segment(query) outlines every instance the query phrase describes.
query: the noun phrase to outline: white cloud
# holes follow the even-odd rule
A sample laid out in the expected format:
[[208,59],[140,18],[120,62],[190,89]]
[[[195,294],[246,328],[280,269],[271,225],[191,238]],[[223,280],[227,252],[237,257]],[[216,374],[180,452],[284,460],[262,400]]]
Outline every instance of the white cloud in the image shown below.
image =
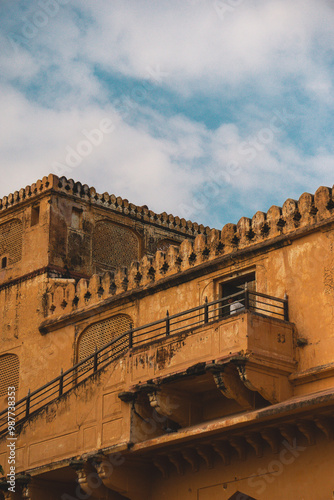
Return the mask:
[[[6,115],[6,122],[1,122],[0,133],[4,140],[0,148],[0,155],[5,166],[6,175],[1,185],[1,196],[20,188],[51,172],[95,185],[99,191],[114,190],[115,194],[130,198],[131,202],[152,205],[156,211],[172,210],[182,200],[188,200],[193,188],[197,186],[198,180],[188,178],[192,158],[199,155],[197,148],[192,155],[190,145],[196,141],[191,123],[188,131],[183,120],[171,119],[172,125],[165,120],[166,138],[155,138],[145,129],[127,125],[111,106],[102,110],[98,107],[88,107],[83,110],[56,111],[39,107],[29,102],[17,92],[7,88],[3,90],[0,99],[0,105]],[[83,131],[89,132],[100,127],[101,120],[109,119],[113,124],[113,129],[104,135],[102,143],[91,147],[91,152],[87,155],[80,152],[86,151],[80,143],[89,141]],[[69,152],[74,150],[80,157],[80,161],[71,161],[67,159]],[[184,168],[179,162],[184,160]],[[162,117],[156,117],[158,122]]]
[[[237,87],[255,79],[258,85],[268,92],[272,91],[271,86],[282,88],[287,77],[299,78],[299,85],[311,93],[319,91],[325,84],[327,93],[331,80],[326,69],[328,54],[334,47],[334,34],[332,28],[334,20],[334,10],[329,1],[295,0],[272,0],[268,2],[261,0],[229,2],[237,6],[225,12],[227,3],[220,0],[204,0],[196,3],[167,0],[157,3],[133,0],[128,2],[96,0],[92,3],[73,0],[68,5],[59,7],[58,15],[50,16],[45,26],[37,28],[35,36],[27,40],[27,45],[35,54],[34,61],[29,63],[30,68],[37,64],[44,70],[52,69],[52,75],[77,89],[83,87],[87,89],[88,95],[98,96],[100,89],[91,68],[97,64],[108,70],[132,77],[149,79],[149,68],[159,65],[168,75],[161,84],[179,92],[190,93],[199,88],[207,92],[220,91],[223,85]],[[29,13],[14,26],[21,39],[27,22],[33,23],[35,13],[42,9],[32,2]],[[8,70],[7,77],[12,77],[12,70]],[[325,80],[322,84],[322,74]]]
[[[269,133],[261,135],[261,128],[251,135],[246,135],[234,124],[226,124],[212,131],[183,117],[173,117],[169,119],[150,110],[150,120],[143,125],[128,125],[111,105],[103,109],[91,106],[81,110],[56,111],[39,107],[29,102],[17,92],[8,89],[2,93],[0,104],[7,117],[6,123],[1,123],[0,132],[3,139],[0,154],[6,173],[1,186],[2,196],[22,187],[52,172],[95,186],[99,192],[109,191],[127,198],[137,204],[146,204],[155,211],[165,211],[206,223],[217,218],[214,210],[221,210],[223,203],[228,203],[232,196],[238,196],[243,210],[257,210],[260,205],[265,207],[271,191],[282,200],[296,192],[301,185],[314,190],[333,174],[334,155],[321,151],[318,156],[308,157],[290,143],[286,143],[284,130],[273,133],[271,141]],[[91,131],[99,127],[102,120],[109,118],[115,126],[111,132],[104,135],[101,145],[92,146],[90,155],[81,155],[81,161],[74,166],[66,160],[70,149],[80,153],[80,142],[88,140],[82,130]],[[154,136],[153,131],[161,130],[158,136]],[[248,214],[237,212],[236,217]],[[222,215],[219,220],[225,222]]]
[[[147,67],[158,64],[170,75],[163,84],[188,92],[195,87],[207,88],[208,82],[218,88],[224,84],[237,85],[255,77],[261,86],[261,76],[265,74],[265,82],[269,79],[283,81],[286,77],[299,76],[306,79],[300,83],[312,91],[312,85],[306,85],[323,66],[322,56],[334,46],[333,26],[334,12],[328,1],[298,0],[294,2],[283,0],[239,2],[238,6],[222,15],[220,6],[229,4],[218,0],[207,0],[194,4],[190,2],[164,1],[155,6],[150,2],[134,2],[126,3],[119,1],[107,3],[102,0],[86,5],[100,29],[89,29],[84,41],[84,49],[90,59],[106,67],[137,78],[147,78]],[[313,52],[315,44],[318,50]]]
[[39,65],[32,55],[26,50],[16,47],[14,42],[2,34],[0,32],[0,46],[2,49],[0,52],[0,68],[1,74],[9,80],[13,80],[18,79],[24,83],[30,80],[35,76],[39,69]]
[[[313,157],[290,133],[294,127],[297,132],[303,114],[303,126],[310,129],[316,121],[333,129],[325,115],[333,104],[331,55],[334,48],[334,9],[329,1],[296,0],[240,1],[238,6],[223,15],[221,6],[229,3],[216,0],[202,0],[149,2],[134,0],[128,2],[97,0],[93,2],[73,0],[66,6],[62,6],[32,38],[13,47],[6,33],[24,33],[24,18],[32,21],[40,6],[32,2],[23,19],[20,10],[3,18],[3,33],[0,37],[6,48],[0,55],[2,78],[0,85],[0,105],[2,110],[0,156],[4,175],[1,187],[1,196],[33,182],[56,168],[55,164],[65,164],[65,175],[94,186],[100,191],[108,190],[139,204],[146,204],[156,211],[165,211],[206,222],[219,219],[215,212],[221,212],[225,204],[237,199],[237,210],[257,210],[260,203],[264,209],[270,198],[277,200],[301,194],[301,189],[313,191],[321,184],[327,184],[332,175],[334,152],[329,146],[331,134],[324,138],[320,124],[314,141],[319,145]],[[108,96],[112,95],[113,75],[150,80],[155,69],[163,73],[154,83],[182,97],[193,97],[192,105],[213,98],[218,102],[237,101],[241,94],[244,103],[232,117],[222,116],[220,124],[210,129],[198,120],[186,118],[179,112],[166,114],[156,106],[150,93],[140,101],[126,104],[122,114]],[[104,118],[112,118],[115,129],[75,167],[66,165],[68,147],[76,150],[85,137],[82,131],[96,129]],[[296,115],[277,130],[271,129],[273,115],[271,99]],[[102,81],[96,68],[109,72],[110,82]],[[299,103],[302,92],[310,101]],[[287,93],[294,97],[285,102]]]

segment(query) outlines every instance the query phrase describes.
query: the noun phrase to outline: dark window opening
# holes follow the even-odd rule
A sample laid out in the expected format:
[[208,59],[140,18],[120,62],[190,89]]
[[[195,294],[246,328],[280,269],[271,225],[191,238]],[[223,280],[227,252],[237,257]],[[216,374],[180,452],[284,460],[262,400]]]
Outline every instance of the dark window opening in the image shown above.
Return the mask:
[[74,229],[82,229],[82,210],[75,207],[72,207],[71,226]]
[[31,226],[34,226],[38,224],[39,222],[40,211],[40,207],[38,206],[34,206],[36,207],[32,207],[31,216]]
[[[232,313],[233,314],[244,311],[245,298],[244,291],[247,284],[247,289],[250,291],[255,291],[255,272],[249,274],[238,277],[220,284],[220,298],[224,299],[221,304],[221,317],[228,316]],[[252,306],[254,299],[250,295],[249,305]],[[237,294],[233,299],[232,304],[228,297]]]
[[3,257],[1,260],[1,268],[4,269],[7,267],[7,257]]

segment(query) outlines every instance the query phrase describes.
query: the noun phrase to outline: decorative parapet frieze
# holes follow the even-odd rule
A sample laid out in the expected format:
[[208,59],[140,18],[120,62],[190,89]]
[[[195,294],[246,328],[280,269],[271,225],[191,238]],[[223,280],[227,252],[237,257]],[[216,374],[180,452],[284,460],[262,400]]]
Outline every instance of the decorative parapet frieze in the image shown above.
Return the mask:
[[129,202],[121,197],[117,197],[106,192],[102,194],[97,193],[95,188],[64,177],[59,178],[55,175],[51,174],[25,188],[10,194],[0,199],[0,213],[5,210],[25,201],[31,199],[44,192],[51,190],[74,196],[90,203],[118,212],[135,219],[160,226],[193,237],[199,234],[208,234],[210,228],[186,220],[165,212],[157,214],[150,210],[145,206],[137,206]]
[[37,196],[41,193],[45,191],[57,188],[59,181],[58,177],[51,174],[47,177],[43,177],[43,179],[38,181],[27,187],[3,197],[0,201],[0,213],[5,210],[25,201],[33,198]]
[[[67,284],[61,283],[54,286],[62,288],[61,292],[54,290],[49,294],[48,307],[48,312],[57,316],[95,303],[104,300],[113,295],[140,288],[213,260],[225,255],[235,254],[240,250],[247,249],[278,237],[291,234],[296,231],[306,230],[317,224],[321,224],[334,218],[334,202],[332,189],[325,187],[320,187],[314,196],[308,193],[302,194],[298,201],[291,199],[286,200],[282,207],[272,206],[267,213],[257,212],[252,219],[242,217],[237,224],[226,224],[221,231],[214,229],[208,230],[202,226],[194,226],[199,233],[193,240],[185,239],[180,246],[170,246],[166,253],[158,250],[154,257],[145,256],[139,261],[134,261],[128,269],[122,267],[113,273],[107,273],[101,277],[96,275],[89,281],[81,279],[76,286],[72,283]],[[173,218],[165,213],[161,215],[165,224],[173,224],[177,218]],[[179,218],[178,223],[186,230],[188,223]],[[118,197],[112,201],[117,204],[122,203]]]

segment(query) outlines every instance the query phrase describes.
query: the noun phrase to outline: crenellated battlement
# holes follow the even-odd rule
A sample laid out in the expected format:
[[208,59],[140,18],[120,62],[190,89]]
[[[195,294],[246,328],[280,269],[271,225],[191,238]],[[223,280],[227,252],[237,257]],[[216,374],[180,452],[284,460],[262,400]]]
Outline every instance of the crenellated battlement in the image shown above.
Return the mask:
[[59,180],[57,176],[51,174],[47,177],[45,176],[42,180],[38,180],[37,182],[25,187],[20,189],[20,190],[3,197],[2,200],[0,197],[0,213],[1,213],[10,208],[21,203],[34,198],[44,192],[53,189],[57,189],[58,183],[59,185]]
[[302,232],[313,226],[334,218],[334,190],[327,187],[320,187],[314,195],[307,193],[302,194],[298,201],[291,199],[286,200],[282,207],[272,206],[267,213],[257,212],[252,219],[242,217],[236,225],[228,223],[220,230],[212,229],[203,234],[198,234],[192,242],[188,238],[182,242],[180,247],[170,246],[166,253],[157,250],[154,257],[144,256],[140,262],[134,261],[129,268],[118,268],[115,273],[106,272],[103,276],[93,275],[90,280],[81,279],[76,285],[74,279],[70,282],[56,283],[52,285],[47,298],[47,315],[60,316],[92,305],[115,295],[149,285],[169,276],[175,275],[206,262],[211,261],[225,255],[235,253],[239,250],[251,248],[262,243],[297,231]]
[[102,194],[97,193],[95,188],[64,177],[59,178],[51,173],[48,177],[44,177],[31,185],[14,192],[0,199],[0,215],[4,211],[25,201],[30,200],[47,191],[53,190],[62,193],[76,197],[81,200],[123,214],[132,218],[173,230],[191,236],[195,236],[198,234],[209,234],[210,228],[205,226],[165,212],[157,214],[145,206],[138,206],[133,204],[119,196],[117,197],[106,192]]

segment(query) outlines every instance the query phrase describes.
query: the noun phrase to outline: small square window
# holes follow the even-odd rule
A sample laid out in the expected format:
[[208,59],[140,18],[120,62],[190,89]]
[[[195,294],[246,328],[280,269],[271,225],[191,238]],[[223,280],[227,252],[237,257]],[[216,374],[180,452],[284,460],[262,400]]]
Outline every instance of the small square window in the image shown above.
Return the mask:
[[40,209],[39,205],[37,206],[32,207],[31,214],[31,227],[36,225],[39,223]]
[[2,257],[1,260],[1,269],[5,269],[7,266],[8,260],[6,256],[4,257]]

